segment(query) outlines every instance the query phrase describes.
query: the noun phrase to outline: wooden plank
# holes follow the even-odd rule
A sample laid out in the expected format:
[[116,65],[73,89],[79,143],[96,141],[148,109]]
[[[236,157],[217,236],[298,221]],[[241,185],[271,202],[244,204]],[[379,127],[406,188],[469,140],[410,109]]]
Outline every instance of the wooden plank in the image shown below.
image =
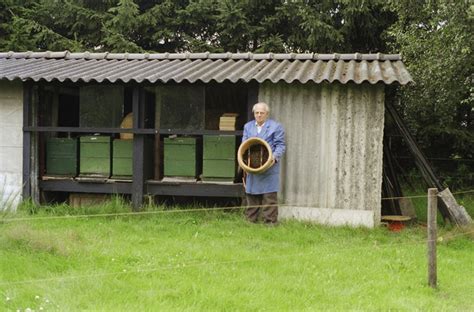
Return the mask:
[[242,184],[235,183],[231,185],[226,185],[218,183],[177,182],[147,181],[147,194],[160,195],[189,196],[218,197],[232,197],[239,198],[244,195]]
[[407,216],[397,215],[385,215],[381,217],[382,222],[383,221],[391,221],[406,222],[411,220],[411,218]]
[[439,180],[434,173],[431,168],[425,156],[418,146],[415,140],[402,120],[398,113],[395,109],[390,103],[386,103],[387,110],[399,129],[416,161],[417,165],[422,172],[424,177],[431,186],[437,187],[440,191],[443,187]]
[[[162,143],[160,134],[159,133],[154,136],[154,149],[153,153],[154,161],[154,169],[153,167],[154,176],[153,174],[155,180],[158,180],[162,178],[162,151],[163,151],[162,147]],[[160,122],[161,118],[162,95],[159,86],[155,88],[155,128],[160,130],[161,124]]]
[[[153,195],[199,196],[208,197],[240,197],[244,195],[243,187],[241,183],[225,184],[211,182],[207,183],[185,182],[167,182],[150,180],[145,183],[146,194]],[[132,183],[126,182],[114,182],[110,179],[105,183],[97,181],[81,182],[69,179],[55,180],[39,181],[41,189],[44,191],[80,193],[93,193],[116,194],[132,194]]]
[[41,178],[41,180],[45,181],[52,180],[73,180],[74,178],[74,176],[60,175],[43,175]]
[[144,134],[165,134],[188,135],[242,135],[243,131],[239,130],[233,131],[209,130],[196,130],[174,129],[148,129],[128,128],[124,129],[120,128],[109,128],[87,127],[56,127],[34,126],[26,126],[22,129],[26,132],[41,132],[84,133],[99,133],[108,134],[106,133],[115,134],[125,133]]
[[74,178],[76,181],[84,183],[104,183],[108,180],[108,176],[96,175],[81,175]]
[[71,192],[78,193],[76,192],[87,193],[95,193],[118,194],[131,194],[131,183],[122,182],[120,183],[103,183],[103,181],[96,181],[80,182],[69,179],[67,180],[57,180],[39,181],[40,188],[44,191],[63,192]]
[[[134,211],[139,211],[143,205],[144,189],[144,152],[145,138],[143,134],[135,134],[133,141],[133,170],[132,193],[132,206]],[[133,90],[132,102],[133,116],[133,127],[139,129],[143,127],[144,123],[144,112],[145,96],[143,88],[139,86],[135,86]]]
[[[389,145],[384,140],[383,149],[383,185],[383,197],[390,198],[397,198],[402,196],[401,188],[398,181],[396,171],[393,164],[394,160]],[[382,203],[382,214],[394,214],[398,215],[401,214],[401,211],[398,199],[385,199]]]
[[161,134],[166,134],[187,135],[242,135],[243,131],[239,130],[233,131],[209,130],[194,130],[172,129],[160,129],[159,132]]
[[197,181],[196,177],[175,176],[174,176],[167,176],[162,179],[162,182],[167,183],[176,183],[174,184],[181,183],[193,183]]
[[153,156],[154,154],[154,179],[158,180],[161,179],[162,175],[161,164],[162,166],[162,144],[161,139],[159,134],[155,135],[154,146],[154,151]]
[[440,200],[438,205],[442,205],[444,209],[447,209],[452,218],[456,225],[460,226],[464,226],[468,225],[472,223],[472,219],[463,206],[459,205],[450,190],[447,188],[440,192],[439,193]]
[[104,133],[102,134],[110,133],[112,134],[127,133],[154,134],[159,132],[158,130],[152,129],[123,128],[113,128],[91,127],[57,127],[35,126],[28,126],[24,128],[25,131],[36,132],[60,132],[65,133],[69,132],[76,133]]
[[[39,178],[40,166],[39,140],[40,134],[38,133],[33,133],[31,136],[31,159],[30,161],[31,165],[30,178],[31,188],[30,190],[32,202],[38,205],[40,202]],[[41,92],[42,86],[33,86],[32,90],[31,105],[31,110],[30,121],[33,126],[38,125],[40,114],[39,100],[40,96],[39,93]]]
[[398,201],[401,213],[403,216],[407,216],[411,218],[411,219],[415,219],[417,218],[415,209],[412,201],[411,198],[399,198]]
[[[22,191],[22,196],[24,200],[31,198],[31,182],[30,178],[31,174],[31,133],[23,130],[23,157],[22,178],[22,182],[23,186]],[[31,125],[32,105],[32,84],[29,82],[25,82],[23,85],[23,128],[27,127]]]
[[106,194],[100,194],[80,193],[70,193],[69,196],[69,205],[74,208],[78,208],[86,206],[92,206],[102,204],[111,199],[110,195]]
[[[419,148],[411,134],[399,115],[395,108],[388,102],[386,102],[385,106],[390,116],[391,116],[405,140],[415,160],[415,164],[421,172],[423,177],[429,186],[438,188],[439,191],[444,188],[435,175],[430,166],[428,162],[426,157]],[[452,217],[447,209],[441,206],[440,212],[444,220],[448,220],[453,221]]]

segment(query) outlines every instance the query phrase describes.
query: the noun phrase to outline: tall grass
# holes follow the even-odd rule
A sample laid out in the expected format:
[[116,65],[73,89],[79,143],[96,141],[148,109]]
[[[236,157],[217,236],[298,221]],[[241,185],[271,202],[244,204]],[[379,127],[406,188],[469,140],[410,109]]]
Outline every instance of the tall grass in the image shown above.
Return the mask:
[[7,184],[6,181],[6,176],[0,184],[0,219],[4,218],[9,215],[15,212],[18,204],[20,200],[20,192],[15,192],[8,190]]
[[240,212],[206,211],[196,212],[169,210],[161,206],[148,206],[147,211],[151,214],[81,218],[43,219],[48,216],[69,216],[77,214],[102,214],[128,212],[131,208],[122,199],[116,198],[110,202],[93,207],[76,209],[63,205],[36,208],[24,205],[16,216],[29,216],[33,219],[0,223],[0,310],[114,310],[327,310],[440,310],[463,311],[474,310],[474,282],[472,278],[474,251],[473,238],[465,233],[454,232],[448,228],[440,228],[442,239],[438,246],[439,288],[435,291],[427,286],[426,268],[425,227],[415,226],[396,234],[382,227],[377,229],[327,227],[306,223],[287,221],[276,227],[246,223]]

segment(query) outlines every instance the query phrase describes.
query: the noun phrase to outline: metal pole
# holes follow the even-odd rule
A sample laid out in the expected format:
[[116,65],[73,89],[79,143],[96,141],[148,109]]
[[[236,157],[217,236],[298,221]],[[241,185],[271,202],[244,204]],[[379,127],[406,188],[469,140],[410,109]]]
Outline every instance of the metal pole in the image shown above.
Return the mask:
[[427,253],[428,257],[428,283],[430,287],[435,288],[437,287],[437,257],[436,253],[437,233],[437,225],[436,221],[437,215],[437,202],[438,188],[429,188],[428,191],[427,231],[427,238],[428,236],[427,245],[428,249]]

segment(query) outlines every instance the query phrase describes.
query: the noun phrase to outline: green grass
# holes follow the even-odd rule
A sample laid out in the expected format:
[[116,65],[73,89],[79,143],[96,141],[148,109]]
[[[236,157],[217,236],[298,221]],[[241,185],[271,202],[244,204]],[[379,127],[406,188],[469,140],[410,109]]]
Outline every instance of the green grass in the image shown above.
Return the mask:
[[[384,228],[369,229],[359,228],[335,228],[296,222],[283,222],[280,226],[272,228],[245,222],[240,213],[218,211],[204,212],[169,211],[159,207],[148,207],[154,214],[132,216],[55,219],[39,219],[48,216],[130,211],[119,199],[104,206],[74,210],[66,206],[35,207],[27,204],[18,214],[5,217],[0,224],[0,310],[78,310],[239,310],[243,311],[272,310],[440,310],[463,311],[474,310],[474,235],[442,227],[439,234],[445,238],[438,245],[438,290],[427,287],[425,228],[416,226],[395,234]],[[32,220],[8,221],[5,218],[29,217],[31,211],[37,212]]]

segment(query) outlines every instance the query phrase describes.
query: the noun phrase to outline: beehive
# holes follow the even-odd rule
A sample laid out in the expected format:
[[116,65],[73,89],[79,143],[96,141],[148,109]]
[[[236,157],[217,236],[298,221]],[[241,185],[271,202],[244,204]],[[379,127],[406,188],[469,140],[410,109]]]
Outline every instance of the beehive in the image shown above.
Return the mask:
[[73,138],[48,138],[46,142],[46,175],[54,175],[75,176],[77,173],[77,140]]
[[231,135],[205,135],[203,138],[203,180],[211,180],[234,181],[236,170],[236,137]]
[[80,175],[86,175],[109,177],[111,172],[111,138],[108,136],[82,136],[80,139]]
[[115,177],[132,176],[133,168],[133,140],[124,139],[126,140],[118,139],[113,140],[112,163],[112,175]]
[[171,177],[176,176],[185,177],[196,177],[198,174],[198,164],[197,141],[195,137],[179,137],[177,138],[164,138],[164,177]]

